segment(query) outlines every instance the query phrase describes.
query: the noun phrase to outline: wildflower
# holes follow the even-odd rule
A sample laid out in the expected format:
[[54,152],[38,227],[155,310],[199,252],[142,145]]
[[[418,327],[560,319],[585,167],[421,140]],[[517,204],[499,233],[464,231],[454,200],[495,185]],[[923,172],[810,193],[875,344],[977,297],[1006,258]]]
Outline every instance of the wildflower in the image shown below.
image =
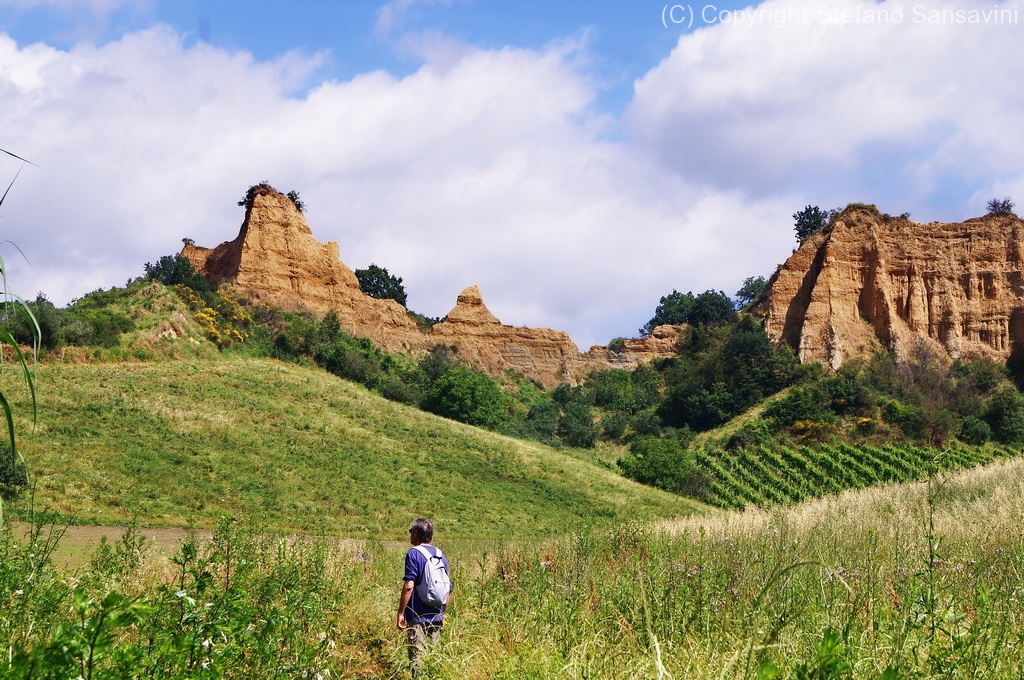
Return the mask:
[[213,643],[211,639],[207,638],[202,641],[201,645],[203,649],[208,649],[213,646]]
[[17,590],[13,593],[17,596],[19,596],[24,594],[24,591],[20,589],[18,590]]

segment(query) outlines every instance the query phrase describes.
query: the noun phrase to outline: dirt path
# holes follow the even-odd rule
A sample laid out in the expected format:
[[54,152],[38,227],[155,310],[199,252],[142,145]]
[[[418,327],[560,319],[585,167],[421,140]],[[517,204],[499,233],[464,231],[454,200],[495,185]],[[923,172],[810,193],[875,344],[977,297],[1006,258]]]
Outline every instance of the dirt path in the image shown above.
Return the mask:
[[[53,563],[60,568],[75,570],[87,564],[91,556],[99,546],[104,536],[109,544],[118,543],[126,529],[124,526],[107,526],[86,525],[82,526],[68,526],[64,531],[53,557]],[[185,540],[186,532],[185,528],[139,528],[138,534],[144,537],[146,546],[160,554],[169,556],[177,551]],[[24,522],[14,521],[12,525],[15,535],[24,538],[27,534],[31,525]],[[202,529],[199,534],[202,539],[210,538],[211,532]]]
[[[53,564],[59,568],[74,571],[86,565],[101,543],[102,538],[106,536],[107,544],[114,544],[120,541],[127,527],[123,526],[73,525],[65,528],[53,557]],[[146,550],[168,558],[178,551],[186,538],[187,532],[185,528],[174,527],[170,528],[137,528],[138,534],[145,538]],[[12,521],[12,527],[17,537],[24,538],[31,527],[27,522]],[[343,547],[351,549],[360,549],[363,543],[360,539],[339,538],[338,541]],[[384,541],[383,545],[388,548],[408,547],[404,542]],[[211,530],[197,530],[200,540],[205,541],[211,538],[212,534]],[[288,535],[289,540],[296,537]]]

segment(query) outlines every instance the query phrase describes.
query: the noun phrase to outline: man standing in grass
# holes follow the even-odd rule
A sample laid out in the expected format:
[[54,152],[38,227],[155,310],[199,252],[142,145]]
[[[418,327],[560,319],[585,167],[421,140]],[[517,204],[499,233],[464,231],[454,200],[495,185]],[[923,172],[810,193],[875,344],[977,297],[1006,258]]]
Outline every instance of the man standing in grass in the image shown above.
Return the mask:
[[424,658],[428,647],[438,643],[451,588],[447,559],[438,548],[431,545],[435,528],[428,519],[420,518],[414,521],[409,531],[412,547],[408,550],[405,561],[405,571],[397,615],[397,628],[407,631],[409,655],[413,678],[418,677],[422,671]]

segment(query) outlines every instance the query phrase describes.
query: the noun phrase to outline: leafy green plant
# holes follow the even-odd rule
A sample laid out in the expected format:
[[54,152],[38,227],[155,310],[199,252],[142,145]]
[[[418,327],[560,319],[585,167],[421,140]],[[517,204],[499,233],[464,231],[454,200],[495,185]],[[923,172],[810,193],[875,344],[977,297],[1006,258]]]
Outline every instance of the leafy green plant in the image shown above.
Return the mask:
[[491,429],[495,429],[509,419],[507,398],[492,378],[484,374],[474,372],[465,366],[459,365],[447,372],[435,381],[424,397],[422,405],[424,409],[447,418]]
[[179,254],[162,256],[155,264],[145,263],[144,268],[146,277],[151,280],[156,280],[168,286],[179,285],[184,285],[200,293],[207,293],[213,289],[204,276],[196,271],[191,261],[186,256]]
[[678,440],[647,437],[633,442],[630,455],[620,459],[619,464],[625,475],[630,478],[674,493],[685,494],[696,494],[698,484],[698,472],[692,452],[688,451]]
[[653,316],[639,331],[642,336],[646,337],[658,326],[668,324],[700,324],[704,325],[726,323],[735,319],[735,313],[731,299],[722,291],[708,290],[695,296],[691,291],[683,294],[674,289],[670,295],[661,298]]
[[817,206],[807,205],[805,208],[793,214],[794,224],[794,230],[798,241],[802,242],[807,238],[815,233],[823,230],[827,227],[838,212],[837,210],[824,210]]
[[993,215],[1012,215],[1015,205],[1008,196],[1001,199],[994,198],[988,201],[987,206],[988,214]]
[[[0,406],[3,410],[6,427],[6,437],[5,450],[0,457],[0,487],[16,488],[28,485],[29,481],[28,469],[24,459],[17,447],[13,410],[8,398],[9,390],[4,386],[0,393]],[[25,300],[11,291],[7,277],[8,269],[4,260],[0,258],[0,304],[5,319],[20,315],[32,330],[32,355],[33,365],[39,350],[40,329],[35,317]],[[33,422],[36,416],[36,399],[34,377],[34,370],[29,369],[28,362],[18,342],[6,327],[0,325],[0,365],[9,347],[16,361],[16,367],[28,388],[32,402]],[[17,177],[17,173],[0,199],[2,205]],[[23,161],[28,162],[13,153],[0,149],[5,154]],[[18,248],[12,242],[6,241],[2,243]],[[0,505],[0,521],[2,521],[2,505]]]
[[407,294],[402,282],[402,278],[390,274],[387,269],[371,263],[366,269],[358,269],[354,272],[359,282],[361,291],[368,296],[379,299],[393,299],[405,308],[407,301]]

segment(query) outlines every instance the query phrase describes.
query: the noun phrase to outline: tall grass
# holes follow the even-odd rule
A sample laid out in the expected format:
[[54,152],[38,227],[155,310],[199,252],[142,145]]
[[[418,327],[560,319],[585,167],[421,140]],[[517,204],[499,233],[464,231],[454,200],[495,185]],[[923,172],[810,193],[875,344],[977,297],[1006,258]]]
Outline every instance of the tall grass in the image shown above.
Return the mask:
[[[15,365],[28,388],[31,398],[33,421],[36,414],[36,397],[32,371],[21,348],[3,322],[15,315],[22,316],[31,330],[33,339],[32,352],[33,366],[39,350],[40,328],[31,310],[24,299],[14,293],[10,288],[7,277],[8,269],[4,260],[0,256],[0,364],[4,363],[5,356],[9,351],[15,359]],[[6,492],[29,484],[29,473],[24,458],[17,448],[14,414],[8,395],[6,371],[2,374],[5,379],[3,387],[0,391],[0,404],[6,425],[6,450],[0,456],[0,491]],[[20,168],[0,198],[1,207],[20,172]],[[0,149],[0,153],[25,162],[29,162],[8,151]],[[0,245],[9,245],[21,252],[13,242],[3,241]],[[0,521],[3,516],[3,504],[0,500]]]
[[[438,540],[451,559],[456,587],[440,649],[429,660],[430,678],[1019,678],[1019,652],[1024,639],[1020,572],[1024,562],[1024,462],[1014,460],[913,485],[864,490],[773,511],[723,512],[650,526],[630,522],[611,529],[582,529],[556,540],[446,541],[440,526]],[[324,537],[292,540],[223,520],[209,540],[192,539],[167,560],[130,535],[117,544],[100,548],[89,568],[68,576],[46,563],[50,532],[37,527],[31,540],[18,544],[6,530],[0,550],[0,639],[12,669],[53,668],[72,677],[405,677],[407,662],[393,619],[404,548],[375,542],[345,543]]]

